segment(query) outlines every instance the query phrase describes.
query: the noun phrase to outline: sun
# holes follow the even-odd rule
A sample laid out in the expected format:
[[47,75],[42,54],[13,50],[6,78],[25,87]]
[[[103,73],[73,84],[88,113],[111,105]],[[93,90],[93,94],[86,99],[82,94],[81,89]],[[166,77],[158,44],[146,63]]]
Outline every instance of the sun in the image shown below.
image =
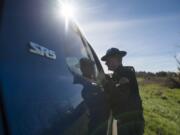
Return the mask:
[[67,32],[69,25],[70,22],[77,23],[77,13],[76,15],[77,11],[77,7],[75,3],[73,3],[73,1],[66,0],[62,1],[64,0],[58,0],[58,4],[57,8],[58,6],[57,11],[58,15],[60,14],[63,19],[65,22],[65,29]]
[[74,18],[75,14],[75,10],[74,6],[69,3],[64,3],[62,4],[61,13],[65,18],[70,19],[70,18]]

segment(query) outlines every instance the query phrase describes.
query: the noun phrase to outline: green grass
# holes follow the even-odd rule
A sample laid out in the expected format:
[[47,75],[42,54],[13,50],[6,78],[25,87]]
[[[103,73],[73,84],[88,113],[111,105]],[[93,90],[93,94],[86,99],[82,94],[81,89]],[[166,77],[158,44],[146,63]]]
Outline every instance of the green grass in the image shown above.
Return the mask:
[[140,89],[140,93],[143,103],[144,110],[145,124],[145,134],[143,135],[179,135],[180,133],[180,89],[170,89],[164,86],[161,86],[156,83],[152,84],[146,84],[140,83],[139,87]]

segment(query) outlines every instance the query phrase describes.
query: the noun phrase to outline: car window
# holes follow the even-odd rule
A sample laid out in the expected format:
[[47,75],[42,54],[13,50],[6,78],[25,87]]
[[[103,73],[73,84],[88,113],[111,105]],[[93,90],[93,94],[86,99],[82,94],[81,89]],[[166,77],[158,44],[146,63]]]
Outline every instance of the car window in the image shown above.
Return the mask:
[[[99,72],[94,56],[90,47],[86,41],[81,35],[78,30],[74,29],[73,27],[69,27],[69,29],[66,34],[67,38],[66,40],[66,44],[64,44],[64,49],[65,59],[68,67],[70,71],[74,78],[73,83],[75,84],[79,84],[83,87],[80,89],[83,100],[79,105],[74,111],[74,114],[77,116],[80,112],[81,116],[76,121],[73,125],[68,128],[67,133],[65,131],[65,135],[73,134],[76,135],[82,134],[83,135],[90,134],[94,130],[99,127],[104,127],[100,130],[97,130],[97,132],[103,132],[103,134],[106,134],[106,124],[102,125],[107,119],[108,112],[108,108],[105,99],[105,97],[102,90],[99,86],[98,79]],[[76,32],[76,33],[72,32],[72,30]],[[79,127],[82,127],[79,131]],[[76,134],[77,129],[78,131],[77,133]],[[87,109],[82,109],[85,108]],[[87,111],[82,111],[85,110]]]
[[[96,64],[92,53],[85,40],[83,40],[83,39],[77,31],[77,34],[70,34],[70,29],[67,33],[68,38],[64,47],[65,51],[66,61],[70,71],[75,74],[79,75],[83,77],[83,73],[81,68],[83,64],[81,63],[85,61],[85,60],[91,62],[92,62],[93,65],[88,68],[93,68],[94,74],[94,79],[96,79],[98,75],[98,72]],[[74,29],[73,27],[72,29]]]

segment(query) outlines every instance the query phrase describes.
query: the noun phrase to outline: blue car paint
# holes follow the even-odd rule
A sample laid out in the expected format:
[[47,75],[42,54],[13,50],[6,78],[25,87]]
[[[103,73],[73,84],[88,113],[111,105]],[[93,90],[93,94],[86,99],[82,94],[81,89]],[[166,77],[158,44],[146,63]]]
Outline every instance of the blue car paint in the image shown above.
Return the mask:
[[[72,40],[70,35],[82,36],[69,27],[68,34],[65,28],[65,22],[62,18],[55,16],[56,6],[57,2],[50,0],[30,0],[32,1],[24,0],[5,0],[2,16],[0,39],[0,80],[2,85],[4,109],[7,114],[7,120],[10,132],[13,135],[37,135],[42,134],[47,129],[49,129],[54,122],[62,117],[67,111],[76,109],[81,104],[83,100],[81,96],[82,85],[73,83],[74,78],[68,68],[65,58],[64,46],[68,46],[68,44],[74,44],[74,40]],[[33,54],[29,52],[29,42],[35,42],[47,48],[55,51],[57,59],[53,60],[37,55]],[[53,131],[49,134],[61,134],[61,128],[57,131]],[[57,125],[60,127],[64,127],[64,125]],[[72,121],[68,121],[69,124]]]

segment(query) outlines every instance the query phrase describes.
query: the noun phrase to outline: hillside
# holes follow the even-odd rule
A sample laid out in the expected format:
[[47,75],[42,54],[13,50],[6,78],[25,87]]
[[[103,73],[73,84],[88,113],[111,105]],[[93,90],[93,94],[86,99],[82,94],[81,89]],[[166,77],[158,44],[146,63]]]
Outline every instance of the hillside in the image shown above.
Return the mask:
[[139,86],[140,90],[140,94],[142,98],[143,102],[144,111],[145,123],[145,134],[143,135],[179,135],[180,133],[180,89],[170,89],[165,86],[161,85],[161,83],[158,83],[157,78],[153,83],[153,80],[148,81],[141,78],[138,78]]

